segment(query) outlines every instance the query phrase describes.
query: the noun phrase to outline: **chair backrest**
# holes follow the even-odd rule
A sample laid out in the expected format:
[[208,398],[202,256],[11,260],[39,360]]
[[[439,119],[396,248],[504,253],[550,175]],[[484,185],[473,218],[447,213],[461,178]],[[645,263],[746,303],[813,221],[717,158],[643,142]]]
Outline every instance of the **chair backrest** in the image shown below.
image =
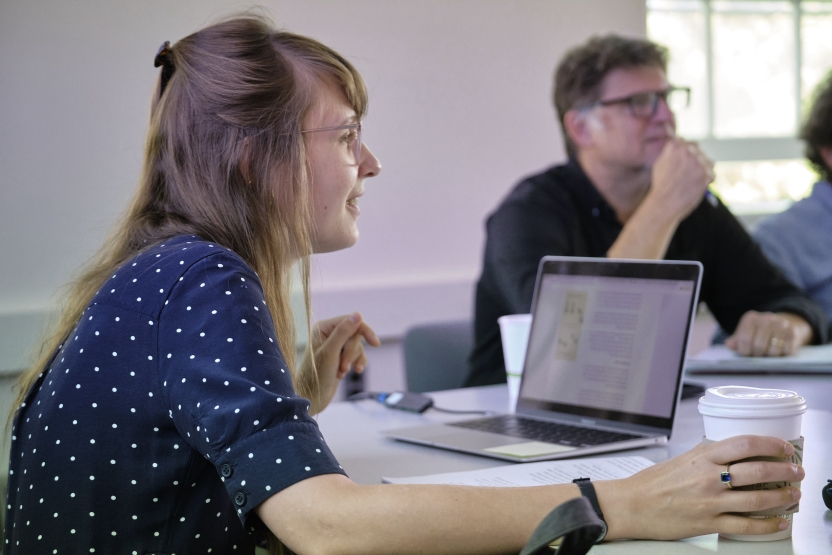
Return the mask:
[[473,324],[470,320],[419,325],[411,328],[406,333],[404,339],[404,353],[406,378],[408,391],[415,392],[437,391],[462,387],[468,373],[468,357],[473,347]]

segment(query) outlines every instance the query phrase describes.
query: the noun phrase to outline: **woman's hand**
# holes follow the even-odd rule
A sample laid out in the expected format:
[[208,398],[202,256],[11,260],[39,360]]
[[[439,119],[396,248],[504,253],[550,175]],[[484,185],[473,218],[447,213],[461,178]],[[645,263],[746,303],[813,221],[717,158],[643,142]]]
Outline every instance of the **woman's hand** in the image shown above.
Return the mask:
[[675,539],[713,533],[748,534],[762,534],[773,533],[786,528],[786,520],[778,518],[751,518],[730,513],[761,510],[794,503],[800,499],[800,490],[795,487],[758,491],[733,490],[720,480],[720,475],[730,463],[731,485],[738,486],[768,482],[800,482],[805,474],[801,466],[787,462],[752,461],[732,463],[746,458],[762,456],[784,458],[792,455],[795,449],[790,443],[776,438],[760,436],[738,436],[706,445],[701,445],[677,457],[650,467],[625,480],[595,483],[601,507],[609,525],[608,539],[624,538]]
[[[339,383],[352,367],[359,374],[366,368],[367,360],[364,350],[364,341],[373,346],[380,346],[380,341],[370,326],[365,323],[359,313],[354,313],[316,322],[312,329],[311,343],[313,350],[319,385],[317,399],[311,399],[310,414],[318,414],[328,405],[335,393]],[[304,373],[311,371],[311,359],[308,348],[302,363]]]

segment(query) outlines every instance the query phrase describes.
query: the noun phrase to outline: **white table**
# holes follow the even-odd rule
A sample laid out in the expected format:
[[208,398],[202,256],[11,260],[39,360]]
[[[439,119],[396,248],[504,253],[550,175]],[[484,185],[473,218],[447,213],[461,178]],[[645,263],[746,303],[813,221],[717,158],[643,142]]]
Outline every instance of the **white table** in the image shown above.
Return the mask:
[[[470,417],[442,413],[431,410],[421,415],[389,409],[374,401],[361,401],[353,403],[334,403],[320,415],[318,421],[328,444],[348,474],[355,482],[368,484],[380,482],[383,476],[398,477],[478,469],[510,464],[496,460],[394,441],[380,435],[381,430],[430,422],[438,422]],[[675,542],[643,541],[616,542],[595,546],[591,552],[599,555],[648,554],[699,554],[722,553],[760,555],[815,555],[832,554],[832,513],[823,504],[820,492],[827,479],[832,479],[832,412],[810,409],[804,417],[803,430],[806,441],[804,465],[808,474],[804,481],[800,512],[795,515],[793,538],[775,542],[739,542],[721,539],[714,534]],[[628,451],[622,454],[639,454],[657,462],[679,454],[697,444],[703,435],[703,427],[696,400],[686,400],[680,405],[671,440],[668,445]],[[437,406],[462,410],[488,409],[499,410],[507,406],[507,391],[504,385],[432,393]],[[811,387],[813,394],[832,391],[832,377],[826,376],[818,380],[801,377],[790,378],[791,389],[808,393]],[[722,376],[715,377],[697,376],[698,381],[713,385],[739,382]],[[746,385],[775,386],[777,379],[758,377]]]

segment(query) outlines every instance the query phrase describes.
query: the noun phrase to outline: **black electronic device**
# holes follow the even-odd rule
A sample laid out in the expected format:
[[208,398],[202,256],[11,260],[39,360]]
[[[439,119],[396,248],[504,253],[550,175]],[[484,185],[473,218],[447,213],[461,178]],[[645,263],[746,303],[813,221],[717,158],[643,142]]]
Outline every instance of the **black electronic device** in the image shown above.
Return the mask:
[[828,509],[832,510],[832,480],[828,480],[827,484],[823,486],[822,494],[823,500]]
[[699,397],[705,393],[706,389],[704,385],[699,383],[691,382],[683,382],[683,387],[681,397],[683,399],[695,398]]
[[420,413],[424,412],[433,405],[433,400],[429,397],[423,394],[408,392],[397,391],[386,394],[380,394],[378,400],[388,407],[411,412]]

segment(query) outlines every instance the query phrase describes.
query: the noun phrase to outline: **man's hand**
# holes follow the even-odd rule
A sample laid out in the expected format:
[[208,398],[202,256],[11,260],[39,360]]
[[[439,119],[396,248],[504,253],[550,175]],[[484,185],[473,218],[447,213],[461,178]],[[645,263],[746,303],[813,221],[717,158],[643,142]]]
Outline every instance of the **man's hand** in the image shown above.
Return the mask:
[[779,313],[748,311],[742,317],[733,335],[726,339],[725,345],[739,354],[746,356],[782,356],[795,354],[802,346],[811,343],[813,336],[811,328],[802,317],[789,313]]
[[646,199],[654,204],[654,208],[679,221],[691,213],[702,200],[709,185],[714,179],[713,162],[701,151],[696,143],[686,141],[678,137],[673,137],[667,143],[653,166],[651,188]]
[[678,137],[674,137],[668,140],[653,167],[650,188],[631,214],[615,210],[624,227],[616,240],[607,252],[607,256],[611,258],[659,259],[664,258],[668,245],[680,222],[697,207],[704,197],[708,186],[714,180],[713,163],[699,149],[695,143],[689,143]]
[[[311,414],[319,413],[328,405],[335,393],[339,383],[352,367],[359,374],[366,368],[367,360],[364,350],[364,341],[373,346],[380,346],[380,341],[370,326],[365,323],[358,312],[317,322],[313,327],[311,344],[313,349],[319,384],[317,399],[311,399],[312,405],[310,409]],[[311,360],[308,349],[302,363],[305,372],[310,371]]]

